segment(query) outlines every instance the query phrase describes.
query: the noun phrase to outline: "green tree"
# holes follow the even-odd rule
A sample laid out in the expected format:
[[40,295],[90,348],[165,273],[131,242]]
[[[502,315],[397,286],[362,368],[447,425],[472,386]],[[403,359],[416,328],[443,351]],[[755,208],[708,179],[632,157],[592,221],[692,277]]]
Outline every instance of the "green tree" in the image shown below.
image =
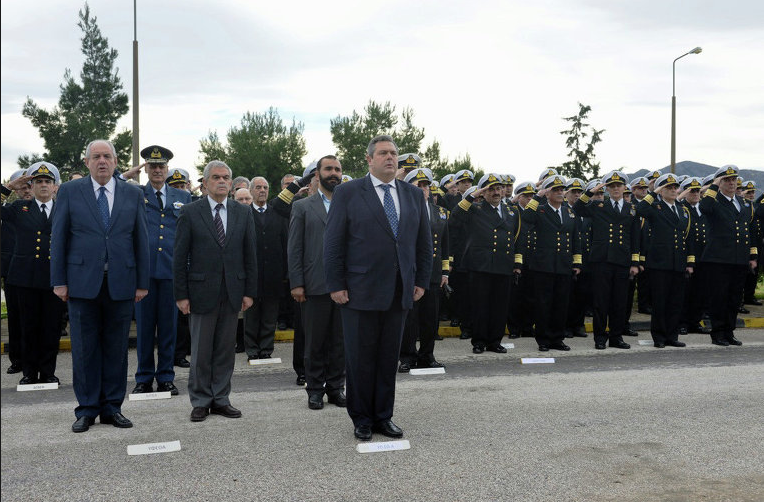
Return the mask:
[[263,176],[269,181],[272,191],[279,188],[280,177],[289,172],[302,172],[302,159],[307,153],[303,136],[304,124],[293,119],[290,126],[285,126],[277,110],[271,107],[264,113],[245,112],[240,125],[230,128],[227,134],[225,146],[220,140],[216,132],[212,131],[200,141],[201,162],[197,167],[202,168],[211,160],[221,160],[227,163],[235,176],[244,176],[251,179],[256,176]]
[[575,177],[585,179],[595,178],[599,176],[599,162],[595,162],[594,146],[601,141],[601,136],[605,129],[597,130],[585,122],[592,107],[578,103],[579,110],[577,115],[562,118],[570,124],[570,128],[559,133],[566,136],[566,145],[569,159],[557,168],[561,175],[568,177]]
[[131,132],[126,130],[114,135],[118,120],[129,111],[127,94],[122,91],[122,83],[114,64],[118,54],[116,50],[109,48],[108,39],[103,36],[97,24],[97,18],[91,15],[87,2],[79,13],[79,26],[83,33],[81,40],[81,50],[85,58],[80,76],[81,84],[76,82],[69,69],[65,69],[64,82],[60,86],[61,95],[57,106],[50,110],[43,109],[28,97],[21,114],[31,121],[43,140],[46,151],[42,154],[34,153],[20,156],[17,163],[22,169],[40,160],[49,161],[58,167],[63,175],[81,168],[84,151],[88,142],[100,138],[111,139],[117,151],[117,157],[123,167],[129,165],[132,140]]
[[468,169],[474,173],[477,181],[485,172],[478,168],[472,163],[470,155],[466,152],[463,157],[456,156],[453,161],[449,161],[447,157],[441,157],[439,140],[435,139],[425,150],[421,156],[424,167],[430,168],[433,172],[434,177],[437,181],[449,173],[453,174],[462,169]]

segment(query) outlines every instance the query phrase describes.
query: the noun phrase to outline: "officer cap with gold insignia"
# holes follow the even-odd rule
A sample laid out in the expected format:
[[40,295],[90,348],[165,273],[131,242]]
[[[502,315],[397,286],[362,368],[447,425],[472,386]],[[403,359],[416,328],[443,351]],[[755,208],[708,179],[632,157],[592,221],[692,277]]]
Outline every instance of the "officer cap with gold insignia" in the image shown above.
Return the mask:
[[661,176],[661,172],[658,170],[653,170],[646,176],[649,181],[655,180]]
[[624,188],[624,194],[632,194],[632,191],[629,185],[627,183]]
[[425,182],[429,184],[433,182],[432,173],[430,169],[426,168],[417,168],[406,174],[403,181],[406,183],[414,183]]
[[317,167],[317,161],[310,163],[304,170],[302,175],[302,179],[303,178],[316,171]]
[[516,185],[514,192],[514,195],[526,194],[529,195],[535,195],[536,191],[535,185],[531,182],[522,182]]
[[539,180],[537,181],[542,181],[550,176],[557,175],[559,174],[557,170],[553,168],[545,168],[547,169],[543,170],[539,176]]
[[463,197],[465,197],[465,198],[469,195],[470,195],[478,189],[478,187],[473,185],[473,186],[464,191]]
[[743,190],[746,191],[756,190],[756,185],[755,181],[751,180],[749,180],[743,182]]
[[700,189],[702,186],[702,180],[698,177],[688,177],[680,183],[680,191],[683,191],[689,188],[692,189]]
[[671,173],[668,173],[663,175],[656,180],[655,186],[660,187],[674,185],[678,187],[680,183],[676,175]]
[[506,185],[514,185],[514,184],[516,180],[515,176],[511,174],[502,174],[501,176],[503,180],[503,184]]
[[474,175],[471,171],[467,169],[465,169],[458,171],[454,176],[454,181],[457,182],[461,181],[466,180],[474,181]]
[[172,186],[176,184],[188,183],[190,177],[189,173],[184,169],[178,168],[174,168],[169,170],[167,179],[166,180],[167,183]]
[[431,193],[442,196],[446,194],[440,189],[440,185],[438,181],[435,180],[434,179],[430,185],[430,189]]
[[572,178],[567,181],[566,186],[566,190],[570,191],[571,190],[578,190],[583,191],[585,187],[585,185],[584,181],[578,178]]
[[33,179],[41,177],[46,177],[52,180],[57,184],[60,180],[60,176],[58,168],[54,165],[45,161],[32,164],[26,171],[26,175],[30,175]]
[[702,179],[702,182],[703,186],[710,185],[713,181],[715,179],[715,175],[714,174],[710,174]]
[[742,177],[738,176],[736,180],[737,188],[742,188],[743,184],[743,180]]
[[[596,179],[596,178],[589,181],[589,182],[586,186],[586,191],[592,191],[595,187],[601,183],[602,183],[602,179]],[[602,189],[601,189],[594,193],[602,193]]]
[[440,185],[443,186],[448,183],[452,181],[455,176],[454,174],[448,174],[444,176],[443,176],[440,181]]
[[398,168],[402,168],[407,170],[411,169],[415,169],[421,167],[422,162],[420,157],[416,154],[412,153],[408,153],[398,156]]
[[609,173],[603,178],[603,182],[607,185],[618,183],[629,184],[629,178],[621,171],[615,170]]
[[343,183],[349,181],[353,179],[351,176],[344,174],[342,176],[341,183]]
[[638,177],[632,180],[630,184],[629,185],[631,189],[633,189],[637,187],[646,188],[648,187],[649,183],[648,179],[646,177],[642,176],[643,177]]
[[566,184],[566,181],[564,177],[557,175],[553,175],[555,176],[550,176],[545,179],[540,187],[543,189],[565,188]]
[[478,188],[484,188],[489,187],[495,185],[501,184],[502,182],[500,175],[493,173],[489,173],[480,178],[478,185]]
[[174,156],[172,152],[168,149],[158,145],[154,145],[144,148],[140,153],[141,157],[145,160],[147,164],[167,164]]
[[714,179],[720,177],[724,178],[732,176],[739,177],[739,170],[737,166],[729,164],[721,167],[714,173],[713,177]]

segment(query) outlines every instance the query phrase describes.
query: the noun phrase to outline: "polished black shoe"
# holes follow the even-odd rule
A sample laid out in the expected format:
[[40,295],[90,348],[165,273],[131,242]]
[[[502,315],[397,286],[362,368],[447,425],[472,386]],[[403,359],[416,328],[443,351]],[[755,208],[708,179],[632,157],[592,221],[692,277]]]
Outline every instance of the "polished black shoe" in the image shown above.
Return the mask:
[[443,368],[446,366],[445,365],[433,359],[434,360],[426,361],[418,361],[417,364],[417,368]]
[[179,395],[179,391],[172,381],[168,382],[158,382],[157,387],[157,392],[170,392],[173,397]]
[[327,396],[328,403],[333,404],[338,407],[346,408],[347,404],[347,400],[344,392],[338,392],[340,393],[331,394]]
[[242,415],[241,411],[235,408],[229,404],[224,406],[216,407],[211,408],[210,413],[219,415],[223,416],[227,418],[240,418]]
[[362,441],[370,441],[372,437],[371,427],[367,425],[359,425],[354,428],[354,436],[358,439]]
[[271,354],[266,353],[262,353],[258,355],[259,359],[269,359],[271,358]]
[[459,327],[460,323],[460,321],[456,320],[451,320],[450,323],[450,327]]
[[202,407],[194,407],[191,412],[190,419],[193,422],[200,422],[205,420],[209,414],[209,409]]
[[243,346],[237,345],[236,344],[235,353],[241,353],[245,352],[245,348]]
[[662,342],[654,342],[654,347],[657,348],[665,348],[666,346],[666,344]]
[[296,385],[301,386],[305,385],[306,383],[306,379],[305,375],[298,375],[296,379]]
[[751,299],[746,299],[744,302],[745,304],[761,306],[763,303],[755,298],[749,298]]
[[687,335],[688,333],[688,331],[686,327],[680,327],[678,331],[678,335]]
[[250,361],[257,360],[258,358],[258,356],[256,355],[248,355],[247,358],[248,363]]
[[728,337],[726,340],[729,345],[741,346],[742,344],[742,342],[737,339],[733,336],[732,337]]
[[286,322],[283,321],[278,323],[278,329],[282,331],[286,330],[287,329],[287,325]]
[[323,394],[311,394],[309,396],[308,405],[309,409],[318,410],[323,409],[324,405],[323,398]]
[[398,372],[401,373],[409,373],[411,368],[410,364],[408,363],[403,362],[399,364]]
[[462,330],[460,334],[459,339],[463,340],[470,339],[471,339],[472,335],[467,331]]
[[487,346],[485,350],[497,353],[507,353],[507,349],[500,344],[493,344],[495,345],[491,345]]
[[571,350],[569,346],[562,342],[552,344],[548,347],[551,349],[564,351],[568,351]]
[[593,311],[589,310],[586,310],[585,313],[585,317],[593,317]]
[[485,351],[485,347],[484,347],[481,345],[474,345],[472,349],[472,352],[475,354],[481,354]]
[[38,381],[36,377],[27,376],[23,376],[19,381],[19,385],[29,385],[38,383]]
[[9,374],[14,374],[18,373],[22,371],[22,369],[20,365],[13,365],[13,364],[7,369],[6,373]]
[[152,383],[137,383],[131,393],[134,394],[149,393],[153,392],[153,388]]
[[606,348],[606,344],[604,343],[595,343],[595,349],[600,350],[605,350]]
[[749,310],[744,307],[744,305],[740,305],[738,309],[738,312],[742,314],[749,314],[750,312]]
[[176,366],[183,368],[190,368],[190,363],[187,359],[183,358],[178,358],[180,359],[175,359],[174,364]]
[[564,334],[564,338],[573,338],[573,334],[572,331],[568,330],[565,330]]
[[725,340],[717,339],[716,340],[712,340],[712,344],[720,346],[727,347],[731,344]]
[[403,430],[397,426],[391,420],[387,420],[374,425],[372,429],[374,432],[378,432],[387,437],[394,438],[401,438],[403,435]]
[[41,376],[39,380],[37,381],[40,383],[56,383],[60,384],[60,382],[59,378],[54,375],[52,376]]
[[630,349],[630,344],[627,343],[623,341],[614,341],[616,342],[611,341],[610,343],[609,341],[609,346],[613,348],[626,349]]
[[118,412],[110,416],[101,416],[99,421],[103,424],[110,424],[118,428],[129,428],[133,427],[133,423],[128,419]]
[[94,417],[82,416],[77,419],[73,424],[71,428],[74,433],[78,433],[85,432],[90,429],[88,428],[95,423]]
[[538,348],[538,350],[542,352],[546,352],[550,350],[549,346],[545,345],[539,345]]
[[679,347],[686,347],[686,343],[678,341],[668,340],[665,343],[666,346]]
[[635,337],[639,336],[639,333],[635,330],[629,328],[625,331],[624,335],[629,336]]

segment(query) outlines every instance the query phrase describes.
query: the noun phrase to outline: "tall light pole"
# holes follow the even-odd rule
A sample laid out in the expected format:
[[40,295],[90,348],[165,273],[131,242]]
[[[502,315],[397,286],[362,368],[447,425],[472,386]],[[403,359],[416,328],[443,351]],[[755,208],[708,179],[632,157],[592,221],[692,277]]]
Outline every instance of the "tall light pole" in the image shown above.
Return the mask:
[[675,174],[676,140],[676,107],[675,84],[675,67],[676,61],[689,54],[698,54],[702,52],[702,47],[695,47],[694,49],[676,58],[672,64],[672,110],[671,133],[671,173]]
[[137,9],[136,4],[137,0],[134,0],[134,29],[133,52],[133,115],[132,138],[132,156],[133,166],[140,166],[139,147],[139,99],[138,76],[138,52],[137,29]]

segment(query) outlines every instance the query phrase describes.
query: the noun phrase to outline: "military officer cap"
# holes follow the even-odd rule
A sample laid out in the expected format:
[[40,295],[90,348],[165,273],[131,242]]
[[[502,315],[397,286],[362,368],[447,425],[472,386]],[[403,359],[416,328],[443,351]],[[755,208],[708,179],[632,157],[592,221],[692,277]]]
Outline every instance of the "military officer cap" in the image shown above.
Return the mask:
[[503,183],[502,182],[500,176],[494,173],[488,173],[483,176],[479,181],[478,186],[480,188],[484,188]]
[[579,190],[583,191],[585,187],[585,185],[584,181],[578,178],[572,178],[567,181],[566,186],[566,190]]
[[551,189],[560,187],[564,189],[566,185],[566,182],[564,177],[557,175],[553,175],[555,176],[550,176],[546,178],[543,182],[541,186],[542,189]]
[[652,171],[646,176],[649,181],[654,180],[655,180],[661,176],[661,172],[659,170],[655,170],[653,171]]
[[463,197],[465,197],[465,198],[469,195],[470,195],[478,189],[478,187],[477,186],[473,186],[464,191]]
[[443,176],[440,181],[440,185],[442,186],[452,181],[454,177],[454,174],[448,174],[444,176]]
[[688,178],[688,175],[686,175],[682,174],[684,175],[679,175],[678,174],[677,179],[680,184],[687,178]]
[[645,177],[638,177],[631,181],[629,185],[632,190],[636,187],[644,187],[644,188],[648,187],[649,182],[647,178]]
[[406,183],[414,183],[425,182],[429,184],[432,183],[432,172],[427,168],[417,168],[406,174],[403,181]]
[[412,153],[408,153],[398,156],[398,168],[411,169],[415,169],[421,167],[422,162],[420,157],[416,154]]
[[667,173],[658,178],[655,185],[657,187],[669,186],[670,185],[675,185],[679,186],[679,181],[676,175],[671,173]]
[[632,194],[632,191],[629,185],[627,183],[624,188],[624,194]]
[[501,175],[503,179],[503,184],[506,185],[514,185],[516,178],[511,174],[503,174],[505,175]]
[[702,186],[702,182],[700,178],[696,177],[688,177],[680,183],[680,191],[683,191],[689,188],[692,189],[700,189]]
[[755,181],[751,180],[749,180],[743,182],[743,190],[746,191],[756,190],[756,185]]
[[167,164],[169,160],[173,158],[173,153],[169,149],[156,145],[145,147],[140,153],[141,157],[149,164]]
[[515,188],[514,195],[526,194],[531,195],[535,195],[536,191],[535,185],[531,182],[520,182]]
[[557,170],[553,168],[548,168],[541,172],[541,173],[539,177],[539,181],[541,181],[549,177],[550,176],[557,175],[559,174]]
[[619,183],[628,184],[629,182],[628,178],[623,172],[616,170],[609,172],[603,179],[603,181],[606,185],[610,185],[615,183]]
[[26,170],[26,174],[33,178],[46,177],[54,181],[54,183],[58,184],[60,180],[60,175],[57,167],[51,163],[42,161],[33,164]]
[[714,174],[710,174],[702,179],[702,182],[703,186],[710,185],[713,181],[715,178]]
[[720,177],[727,178],[725,177],[735,176],[735,177],[739,176],[739,170],[737,166],[731,164],[723,166],[716,171],[713,176],[714,179]]
[[737,186],[737,188],[742,188],[743,184],[743,180],[742,177],[738,176],[736,180]]
[[[595,187],[601,183],[602,183],[602,179],[592,179],[586,186],[586,191],[590,191],[594,190]],[[597,193],[601,193],[603,191],[600,189]]]
[[171,186],[175,184],[182,183],[188,183],[190,177],[189,173],[184,169],[178,168],[174,168],[169,170],[168,175],[166,182]]
[[460,181],[467,180],[474,181],[474,175],[471,171],[467,169],[464,169],[457,172],[454,177],[454,181],[458,182]]
[[305,168],[303,172],[302,178],[303,178],[307,176],[316,171],[317,167],[317,161],[314,161]]
[[21,177],[22,176],[24,176],[27,170],[25,169],[21,169],[14,171],[11,175],[9,181],[13,181]]
[[434,180],[430,183],[430,187],[431,193],[438,195],[445,195],[443,191],[440,189],[440,185],[438,181]]
[[341,183],[343,183],[349,181],[353,179],[351,176],[344,174],[342,176]]

